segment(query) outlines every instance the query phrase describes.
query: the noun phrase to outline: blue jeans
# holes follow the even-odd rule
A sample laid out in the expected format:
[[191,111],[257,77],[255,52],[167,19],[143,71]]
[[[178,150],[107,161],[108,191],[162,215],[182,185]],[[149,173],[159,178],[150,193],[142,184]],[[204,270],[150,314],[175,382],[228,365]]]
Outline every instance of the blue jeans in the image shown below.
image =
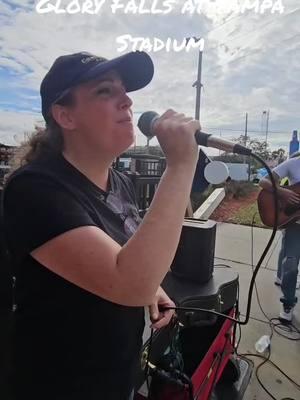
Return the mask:
[[292,224],[282,231],[282,244],[281,249],[279,255],[278,262],[277,277],[282,280],[281,288],[284,296],[280,299],[283,304],[288,307],[293,307],[297,303],[297,299],[295,296],[297,280],[298,270],[298,266],[300,258],[300,224]]

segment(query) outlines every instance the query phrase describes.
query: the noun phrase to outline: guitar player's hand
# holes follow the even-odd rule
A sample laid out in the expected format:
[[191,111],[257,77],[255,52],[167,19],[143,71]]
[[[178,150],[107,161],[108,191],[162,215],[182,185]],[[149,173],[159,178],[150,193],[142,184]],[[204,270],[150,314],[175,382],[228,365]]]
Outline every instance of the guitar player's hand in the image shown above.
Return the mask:
[[281,188],[279,195],[282,199],[283,199],[289,204],[294,205],[298,205],[300,202],[300,197],[295,193],[292,190],[286,189]]

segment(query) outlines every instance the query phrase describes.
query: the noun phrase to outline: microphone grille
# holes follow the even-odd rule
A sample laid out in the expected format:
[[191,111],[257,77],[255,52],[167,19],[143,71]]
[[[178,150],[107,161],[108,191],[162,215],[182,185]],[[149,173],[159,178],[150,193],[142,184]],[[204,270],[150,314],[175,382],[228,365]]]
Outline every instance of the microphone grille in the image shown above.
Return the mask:
[[155,112],[153,111],[146,111],[148,112],[144,112],[139,118],[138,123],[138,127],[143,134],[148,137],[153,137],[154,135],[152,131],[153,122],[160,116]]

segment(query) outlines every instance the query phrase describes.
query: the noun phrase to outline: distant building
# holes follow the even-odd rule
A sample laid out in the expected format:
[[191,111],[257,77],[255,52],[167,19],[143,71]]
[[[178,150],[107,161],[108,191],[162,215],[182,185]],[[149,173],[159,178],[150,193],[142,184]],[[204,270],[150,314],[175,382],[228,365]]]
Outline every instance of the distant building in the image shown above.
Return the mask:
[[297,130],[294,130],[292,136],[292,140],[290,141],[289,148],[289,156],[290,156],[294,153],[298,151],[299,151],[299,145],[298,134]]
[[249,168],[248,164],[240,163],[226,163],[227,166],[229,170],[229,175],[232,180],[239,181],[247,181],[249,172],[248,173]]

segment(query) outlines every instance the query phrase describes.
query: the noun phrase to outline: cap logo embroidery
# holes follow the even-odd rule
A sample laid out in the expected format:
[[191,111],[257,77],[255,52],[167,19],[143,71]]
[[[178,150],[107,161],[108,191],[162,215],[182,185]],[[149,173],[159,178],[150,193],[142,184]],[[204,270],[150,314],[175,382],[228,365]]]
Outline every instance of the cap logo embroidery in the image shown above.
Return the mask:
[[92,61],[102,62],[106,60],[105,59],[100,57],[94,56],[87,56],[89,57],[85,57],[81,59],[81,62],[84,64],[86,64]]

